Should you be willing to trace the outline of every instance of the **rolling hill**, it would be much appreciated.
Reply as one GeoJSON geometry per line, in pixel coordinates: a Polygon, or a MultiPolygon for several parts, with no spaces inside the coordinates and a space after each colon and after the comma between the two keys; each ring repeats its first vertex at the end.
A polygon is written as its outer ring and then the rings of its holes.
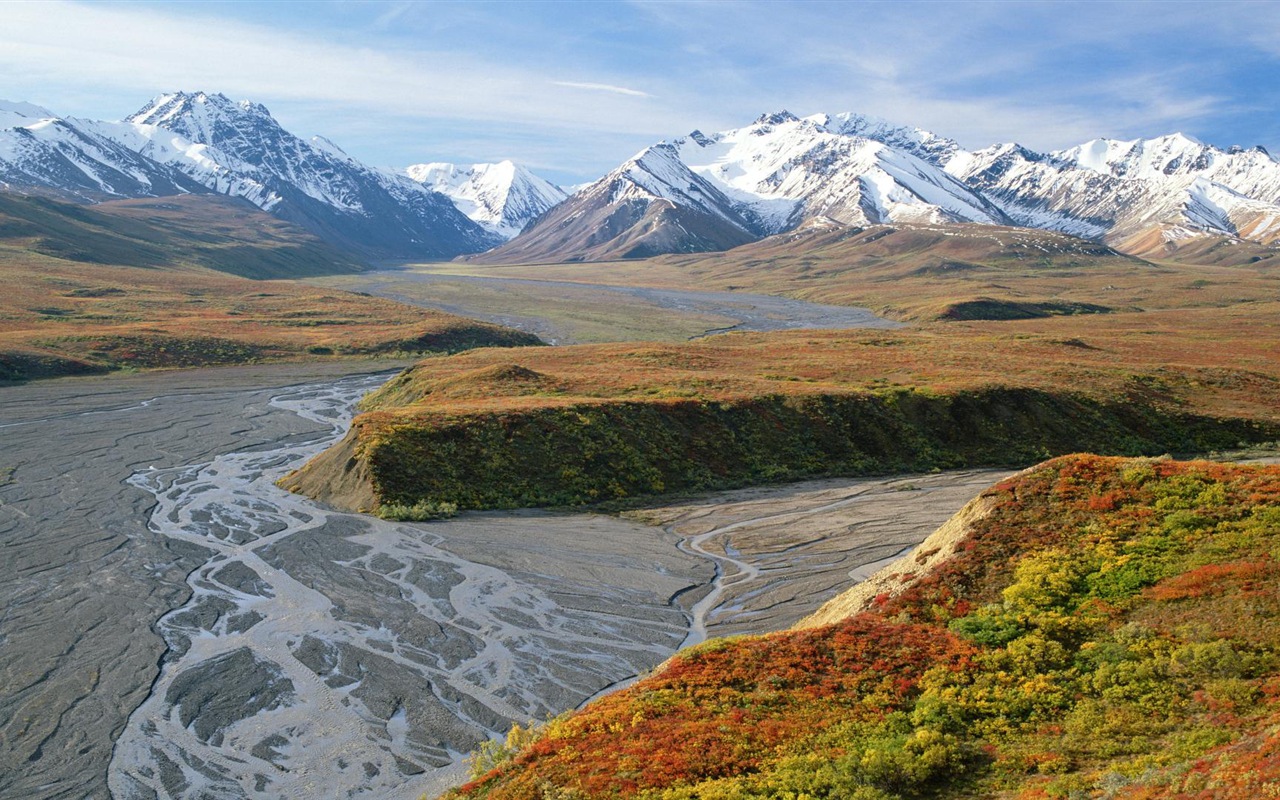
{"type": "Polygon", "coordinates": [[[345,292],[317,289],[275,279],[357,271],[361,265],[304,230],[263,213],[245,201],[212,195],[107,202],[92,206],[0,193],[0,381],[103,372],[123,368],[194,366],[262,360],[461,350],[471,346],[537,344],[537,337],[455,316],[345,292]]]}

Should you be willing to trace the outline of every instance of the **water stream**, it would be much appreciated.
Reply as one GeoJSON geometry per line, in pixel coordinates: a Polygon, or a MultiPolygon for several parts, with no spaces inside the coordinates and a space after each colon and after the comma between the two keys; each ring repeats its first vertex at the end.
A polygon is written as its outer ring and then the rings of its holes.
{"type": "Polygon", "coordinates": [[[149,530],[207,550],[208,560],[188,576],[191,598],[155,624],[169,648],[150,696],[133,714],[115,746],[107,781],[114,797],[418,797],[454,779],[460,755],[516,722],[542,718],[661,661],[685,638],[685,614],[666,599],[702,580],[707,570],[663,543],[676,557],[655,564],[666,577],[614,584],[601,578],[620,569],[647,575],[648,546],[629,556],[612,546],[580,547],[590,565],[551,574],[529,571],[542,555],[582,524],[620,527],[631,538],[648,528],[608,518],[566,520],[553,515],[477,515],[444,524],[399,524],[331,511],[276,488],[273,481],[346,431],[353,402],[377,381],[363,378],[287,391],[270,403],[331,427],[330,434],[276,447],[224,454],[206,463],[137,472],[129,481],[155,495],[149,530]],[[535,541],[545,541],[506,565],[478,553],[509,538],[535,541]]]}

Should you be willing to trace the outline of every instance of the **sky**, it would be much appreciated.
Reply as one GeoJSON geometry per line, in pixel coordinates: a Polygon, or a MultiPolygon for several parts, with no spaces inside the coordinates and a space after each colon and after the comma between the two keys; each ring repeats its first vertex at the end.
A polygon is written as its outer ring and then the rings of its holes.
{"type": "Polygon", "coordinates": [[[1012,140],[1037,150],[1064,148],[1096,137],[1133,138],[1180,131],[1217,146],[1261,144],[1280,155],[1280,2],[865,2],[667,1],[377,2],[362,0],[323,2],[79,2],[0,0],[0,98],[37,103],[62,116],[122,119],[162,92],[201,90],[264,103],[285,128],[303,137],[322,134],[362,161],[385,167],[430,161],[483,162],[511,158],[564,185],[593,180],[660,138],[739,127],[768,112],[786,109],[799,115],[853,111],[932,130],[973,149],[1012,140]]]}

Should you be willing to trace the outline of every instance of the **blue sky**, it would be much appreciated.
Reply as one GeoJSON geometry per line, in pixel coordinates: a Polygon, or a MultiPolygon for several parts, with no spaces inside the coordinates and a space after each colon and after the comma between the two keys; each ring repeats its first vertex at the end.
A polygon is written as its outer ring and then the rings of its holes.
{"type": "Polygon", "coordinates": [[[1068,146],[1099,136],[1129,138],[1181,131],[1221,146],[1261,144],[1280,154],[1280,3],[1270,2],[986,2],[476,2],[34,2],[0,1],[0,98],[33,101],[63,115],[121,119],[163,91],[200,89],[263,102],[287,128],[300,135],[323,134],[366,162],[387,166],[438,160],[469,162],[513,158],[565,184],[594,179],[649,143],[693,130],[719,130],[744,125],[762,113],[785,108],[797,113],[856,111],[934,130],[973,148],[1010,140],[1041,150],[1068,146]]]}

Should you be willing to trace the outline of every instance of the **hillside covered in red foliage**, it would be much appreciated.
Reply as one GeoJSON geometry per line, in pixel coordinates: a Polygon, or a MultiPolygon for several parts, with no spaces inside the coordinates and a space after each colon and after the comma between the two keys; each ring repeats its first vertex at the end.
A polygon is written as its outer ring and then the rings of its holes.
{"type": "Polygon", "coordinates": [[[1280,468],[1070,455],[1047,463],[991,488],[993,510],[975,525],[954,556],[895,596],[878,597],[873,610],[827,627],[713,641],[679,654],[649,678],[528,733],[524,731],[479,753],[475,779],[452,794],[454,798],[604,798],[689,799],[1002,797],[1263,798],[1280,791],[1280,468]]]}

